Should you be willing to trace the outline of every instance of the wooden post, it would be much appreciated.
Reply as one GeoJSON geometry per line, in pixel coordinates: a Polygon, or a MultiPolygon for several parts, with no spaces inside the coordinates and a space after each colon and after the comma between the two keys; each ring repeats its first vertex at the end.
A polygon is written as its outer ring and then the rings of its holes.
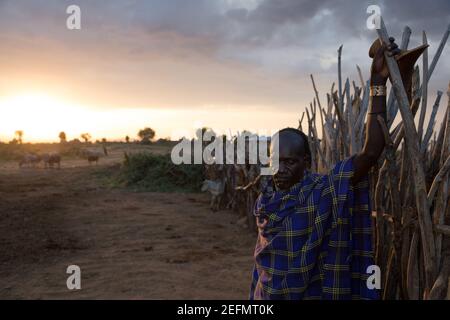
{"type": "Polygon", "coordinates": [[[450,24],[449,24],[445,33],[442,39],[435,55],[429,68],[428,78],[428,82],[429,81],[436,65],[443,50],[450,34],[450,24]]]}
{"type": "Polygon", "coordinates": [[[437,95],[432,111],[425,135],[422,141],[421,150],[423,154],[425,153],[432,134],[434,130],[435,122],[436,115],[439,108],[440,101],[442,96],[443,92],[438,90],[437,95]]]}
{"type": "Polygon", "coordinates": [[[362,73],[360,68],[358,65],[356,66],[360,82],[361,82],[361,85],[362,91],[365,91],[365,83],[363,79],[362,73]]]}
{"type": "MultiPolygon", "coordinates": [[[[428,47],[423,53],[423,67],[422,74],[423,72],[422,91],[422,104],[420,113],[418,131],[418,135],[420,143],[422,142],[423,138],[423,128],[425,117],[427,105],[428,82],[428,47]]],[[[423,31],[423,43],[424,45],[428,44],[428,43],[425,31],[423,31]]]]}
{"type": "MultiPolygon", "coordinates": [[[[398,105],[395,100],[394,97],[393,91],[391,88],[389,95],[387,106],[387,122],[388,128],[390,128],[397,114],[398,110],[398,105]]],[[[400,47],[401,51],[407,50],[408,47],[411,34],[411,29],[407,26],[405,26],[402,36],[402,41],[400,47]]]]}
{"type": "Polygon", "coordinates": [[[338,99],[339,97],[338,107],[339,107],[341,112],[343,112],[343,96],[342,85],[341,66],[341,58],[343,45],[341,45],[338,50],[338,99]]]}
{"type": "Polygon", "coordinates": [[[401,262],[402,240],[402,211],[400,195],[398,188],[399,182],[398,173],[399,171],[396,163],[396,159],[394,145],[389,134],[389,130],[382,116],[377,116],[377,119],[382,129],[386,143],[386,155],[387,171],[389,178],[389,190],[391,197],[393,216],[393,226],[394,230],[393,235],[393,246],[395,250],[395,255],[392,266],[395,270],[391,270],[394,276],[393,279],[397,279],[401,281],[400,286],[400,292],[403,299],[407,294],[403,285],[406,281],[401,273],[401,262]]]}
{"type": "MultiPolygon", "coordinates": [[[[443,176],[439,195],[436,200],[435,206],[435,210],[434,214],[433,219],[435,225],[444,223],[447,202],[449,190],[448,176],[448,172],[445,172],[446,171],[450,161],[450,101],[450,82],[447,94],[449,98],[446,119],[444,119],[445,131],[442,150],[440,159],[439,164],[440,170],[436,177],[437,180],[441,176],[443,176]],[[444,174],[440,173],[443,172],[444,170],[444,174]]],[[[442,240],[442,234],[437,234],[435,239],[436,247],[436,261],[437,267],[439,270],[441,262],[442,240]]],[[[431,195],[431,200],[429,196],[429,201],[432,201],[433,195],[431,195]]],[[[433,189],[429,191],[433,191],[433,189]]]]}
{"type": "MultiPolygon", "coordinates": [[[[426,282],[425,287],[425,298],[427,297],[435,278],[436,273],[435,266],[435,247],[432,224],[427,198],[425,174],[421,161],[418,135],[414,123],[413,117],[409,107],[409,102],[402,80],[398,65],[394,58],[385,53],[386,62],[389,69],[391,83],[396,97],[403,120],[405,132],[405,140],[412,169],[414,182],[417,210],[418,208],[418,214],[424,259],[425,273],[426,282]]],[[[382,18],[380,16],[380,29],[377,29],[378,35],[381,41],[386,45],[390,43],[388,34],[382,18]]]]}

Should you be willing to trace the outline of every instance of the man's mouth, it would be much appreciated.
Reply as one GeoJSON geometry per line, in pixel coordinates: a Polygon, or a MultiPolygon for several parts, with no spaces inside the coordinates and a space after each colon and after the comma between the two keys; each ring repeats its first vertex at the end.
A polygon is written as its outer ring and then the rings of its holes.
{"type": "Polygon", "coordinates": [[[286,186],[289,182],[290,181],[286,178],[275,178],[275,181],[277,185],[282,186],[286,186]]]}
{"type": "Polygon", "coordinates": [[[275,179],[275,181],[280,182],[287,182],[289,180],[288,177],[280,176],[276,176],[275,179]]]}

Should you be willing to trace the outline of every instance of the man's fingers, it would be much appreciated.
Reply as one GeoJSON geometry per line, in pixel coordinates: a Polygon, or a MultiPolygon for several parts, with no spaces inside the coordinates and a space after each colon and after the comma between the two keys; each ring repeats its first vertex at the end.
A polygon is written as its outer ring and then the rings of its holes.
{"type": "Polygon", "coordinates": [[[393,37],[389,37],[389,44],[386,44],[387,54],[390,58],[391,57],[400,53],[399,47],[398,46],[395,42],[395,38],[393,37]]]}
{"type": "Polygon", "coordinates": [[[398,48],[398,45],[394,43],[392,43],[388,45],[387,48],[389,50],[394,50],[398,48]]]}
{"type": "Polygon", "coordinates": [[[395,42],[395,38],[394,37],[390,37],[389,39],[390,43],[386,47],[388,51],[388,56],[392,56],[397,54],[400,53],[400,50],[398,50],[398,46],[395,42]]]}
{"type": "Polygon", "coordinates": [[[401,53],[401,51],[398,46],[395,43],[389,46],[388,47],[388,56],[393,56],[401,53]]]}
{"type": "Polygon", "coordinates": [[[394,56],[395,55],[402,53],[400,52],[402,51],[398,48],[397,48],[392,51],[394,56]]]}
{"type": "Polygon", "coordinates": [[[260,225],[261,228],[265,228],[267,226],[268,222],[267,220],[263,220],[265,221],[261,224],[260,225]]]}
{"type": "Polygon", "coordinates": [[[389,43],[391,44],[387,45],[387,49],[390,50],[394,50],[398,48],[398,45],[395,43],[389,43]]]}
{"type": "Polygon", "coordinates": [[[263,219],[261,223],[261,220],[259,219],[257,219],[257,227],[261,229],[264,229],[268,222],[268,220],[267,219],[263,219]]]}

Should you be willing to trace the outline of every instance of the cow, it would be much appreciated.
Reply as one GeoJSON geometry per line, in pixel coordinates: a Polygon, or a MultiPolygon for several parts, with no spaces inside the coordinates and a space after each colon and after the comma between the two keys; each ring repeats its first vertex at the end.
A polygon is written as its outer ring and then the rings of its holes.
{"type": "Polygon", "coordinates": [[[97,155],[88,155],[87,159],[90,165],[91,164],[93,163],[91,162],[96,162],[94,163],[98,164],[99,156],[97,155]]]}
{"type": "Polygon", "coordinates": [[[61,163],[61,156],[57,153],[46,153],[48,154],[43,154],[41,157],[44,162],[45,168],[54,168],[55,163],[56,164],[59,170],[61,163]]]}
{"type": "Polygon", "coordinates": [[[219,210],[220,205],[223,194],[225,185],[223,181],[219,180],[204,180],[201,189],[202,192],[209,192],[211,195],[211,199],[210,206],[211,210],[215,212],[219,210]]]}
{"type": "Polygon", "coordinates": [[[94,161],[97,165],[99,160],[102,155],[103,154],[97,151],[91,150],[84,150],[82,154],[83,157],[88,160],[90,166],[94,161]]]}
{"type": "Polygon", "coordinates": [[[21,159],[19,163],[19,167],[21,168],[26,165],[29,167],[33,167],[34,168],[41,162],[41,158],[39,155],[35,154],[25,154],[21,159]]]}

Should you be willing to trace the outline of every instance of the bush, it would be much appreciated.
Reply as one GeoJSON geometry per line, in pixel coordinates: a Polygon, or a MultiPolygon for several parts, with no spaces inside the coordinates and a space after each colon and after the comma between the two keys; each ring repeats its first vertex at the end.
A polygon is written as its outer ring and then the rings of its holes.
{"type": "Polygon", "coordinates": [[[21,159],[21,158],[25,152],[23,150],[24,147],[20,145],[14,144],[10,144],[0,143],[0,161],[6,161],[17,160],[21,159]]]}
{"type": "Polygon", "coordinates": [[[173,164],[169,155],[158,155],[147,153],[138,153],[133,155],[125,155],[125,159],[121,171],[120,179],[128,186],[135,186],[146,191],[161,192],[199,192],[202,182],[202,165],[177,165],[173,164]]]}

